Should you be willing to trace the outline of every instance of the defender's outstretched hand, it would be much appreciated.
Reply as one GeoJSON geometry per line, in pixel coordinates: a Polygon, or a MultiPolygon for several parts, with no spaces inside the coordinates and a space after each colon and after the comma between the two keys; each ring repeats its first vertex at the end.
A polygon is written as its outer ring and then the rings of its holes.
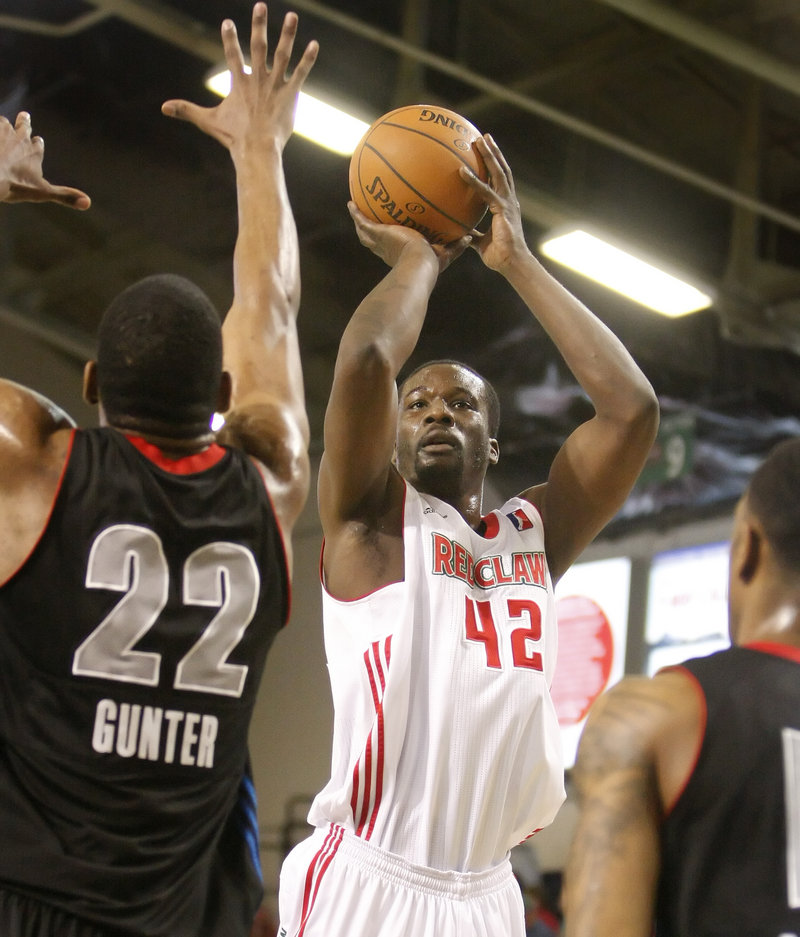
{"type": "Polygon", "coordinates": [[[44,142],[41,136],[31,136],[31,118],[27,112],[19,112],[13,125],[6,119],[0,116],[0,201],[8,203],[31,202],[51,202],[79,210],[89,209],[91,202],[90,197],[80,190],[70,187],[53,185],[43,178],[42,164],[44,152],[44,142]]]}
{"type": "Polygon", "coordinates": [[[319,44],[315,41],[309,43],[290,76],[288,70],[298,25],[297,15],[292,12],[286,13],[271,69],[267,65],[267,6],[259,1],[253,8],[250,48],[253,71],[248,74],[234,23],[227,18],[222,24],[221,31],[226,62],[231,72],[231,92],[218,106],[206,108],[184,100],[168,100],[161,107],[165,115],[190,122],[232,151],[248,134],[259,133],[272,136],[282,148],[292,133],[297,96],[317,57],[319,44]]]}

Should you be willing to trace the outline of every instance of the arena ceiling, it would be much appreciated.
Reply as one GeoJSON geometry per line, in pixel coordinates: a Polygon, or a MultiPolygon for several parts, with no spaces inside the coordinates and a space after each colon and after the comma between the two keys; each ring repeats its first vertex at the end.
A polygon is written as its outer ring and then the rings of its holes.
{"type": "MultiPolygon", "coordinates": [[[[307,88],[369,121],[402,103],[439,103],[465,115],[499,142],[514,171],[531,246],[548,230],[576,220],[592,224],[712,286],[716,299],[712,310],[670,321],[553,266],[554,270],[627,344],[659,393],[664,419],[663,446],[624,513],[624,524],[661,523],[727,510],[753,467],[773,441],[800,431],[800,11],[797,0],[356,0],[270,2],[271,40],[287,8],[300,13],[300,44],[317,37],[322,51],[307,88]]],[[[47,142],[46,171],[51,180],[84,188],[94,197],[92,211],[80,215],[50,206],[18,206],[0,213],[0,343],[5,329],[25,329],[73,360],[92,354],[95,323],[110,298],[139,276],[168,269],[196,279],[224,312],[231,296],[231,259],[236,220],[232,169],[224,150],[189,127],[160,116],[160,103],[173,96],[214,103],[202,80],[220,54],[219,22],[234,17],[242,37],[249,35],[250,0],[4,0],[0,7],[0,112],[11,118],[24,107],[47,142]]],[[[543,333],[503,282],[470,253],[442,275],[416,357],[460,356],[494,380],[503,402],[502,456],[491,485],[507,494],[544,477],[555,448],[588,406],[543,333]]],[[[295,136],[286,149],[287,178],[300,234],[303,276],[301,334],[314,452],[319,453],[322,417],[339,336],[353,308],[383,273],[381,264],[359,246],[346,211],[348,161],[295,136]]]]}

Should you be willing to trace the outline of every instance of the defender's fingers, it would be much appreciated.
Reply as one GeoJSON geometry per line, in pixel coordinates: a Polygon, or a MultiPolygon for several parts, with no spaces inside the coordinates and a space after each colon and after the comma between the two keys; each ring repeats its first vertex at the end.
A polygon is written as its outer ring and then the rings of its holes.
{"type": "Polygon", "coordinates": [[[226,63],[231,72],[232,81],[236,81],[244,72],[245,65],[244,58],[238,39],[238,35],[235,24],[231,19],[225,19],[221,26],[221,32],[224,54],[226,63]]]}
{"type": "Polygon", "coordinates": [[[180,99],[171,99],[163,103],[161,107],[162,113],[166,116],[189,122],[196,125],[202,124],[205,116],[212,109],[203,107],[188,101],[180,99]]]}
{"type": "Polygon", "coordinates": [[[81,211],[87,210],[91,205],[91,200],[89,196],[80,190],[71,187],[61,186],[55,186],[52,190],[56,197],[58,202],[66,207],[72,208],[81,211]]]}
{"type": "Polygon", "coordinates": [[[251,25],[250,49],[251,65],[254,70],[267,70],[267,8],[264,2],[254,4],[251,25]]]}
{"type": "Polygon", "coordinates": [[[31,133],[31,115],[26,111],[22,111],[17,114],[14,125],[15,132],[24,139],[30,139],[31,133]]]}
{"type": "Polygon", "coordinates": [[[304,83],[315,63],[317,59],[319,51],[319,43],[315,40],[311,40],[306,48],[300,60],[297,64],[289,80],[297,91],[304,83]]]}
{"type": "Polygon", "coordinates": [[[288,68],[298,27],[298,18],[296,13],[288,12],[284,18],[278,43],[276,47],[273,59],[273,70],[285,78],[288,68]]]}

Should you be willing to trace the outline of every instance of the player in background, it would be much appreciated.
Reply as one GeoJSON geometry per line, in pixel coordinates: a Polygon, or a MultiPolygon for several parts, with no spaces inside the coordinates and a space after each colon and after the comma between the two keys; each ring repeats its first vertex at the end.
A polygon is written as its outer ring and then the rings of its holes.
{"type": "Polygon", "coordinates": [[[50,202],[83,211],[90,207],[92,199],[85,193],[73,187],[54,185],[43,178],[41,169],[44,150],[44,142],[41,137],[31,137],[30,114],[21,111],[12,125],[6,118],[0,118],[0,201],[10,204],[25,202],[50,202]]]}
{"type": "Polygon", "coordinates": [[[525,242],[511,171],[489,135],[476,144],[489,169],[491,185],[461,171],[490,206],[492,228],[475,242],[485,266],[502,274],[545,328],[594,405],[595,415],[572,432],[553,461],[548,478],[484,516],[481,501],[486,471],[501,456],[496,437],[500,409],[490,384],[465,364],[449,361],[423,364],[397,385],[395,380],[415,348],[438,275],[468,245],[468,237],[444,249],[432,248],[419,233],[404,227],[371,223],[350,204],[359,239],[392,268],[357,308],[342,336],[325,421],[325,448],[319,474],[319,505],[324,534],[322,565],[325,641],[335,712],[331,781],[314,801],[309,818],[316,831],[292,851],[281,870],[281,937],[498,937],[523,937],[523,902],[508,859],[509,849],[551,821],[564,798],[559,729],[549,693],[557,652],[553,584],[622,505],[646,460],[658,426],[658,403],[649,383],[616,337],[538,264],[525,242]]]}
{"type": "Polygon", "coordinates": [[[574,776],[580,804],[579,820],[566,869],[564,900],[567,937],[715,937],[796,937],[800,932],[800,511],[797,494],[800,483],[800,439],[778,445],[756,471],[735,512],[731,544],[728,599],[731,648],[666,669],[651,678],[628,676],[593,705],[581,740],[574,776]]]}
{"type": "MultiPolygon", "coordinates": [[[[222,43],[233,78],[231,95],[214,109],[174,100],[163,105],[165,114],[189,121],[227,147],[235,167],[239,214],[234,260],[235,296],[223,326],[206,294],[184,278],[159,273],[130,286],[109,305],[98,331],[98,357],[84,369],[84,395],[99,408],[100,428],[76,429],[66,414],[32,390],[0,380],[0,934],[10,937],[247,937],[262,893],[255,800],[247,749],[248,727],[267,650],[288,616],[292,527],[306,500],[309,481],[308,432],[296,326],[299,297],[298,243],[284,181],[282,151],[292,129],[296,97],[317,56],[317,44],[310,43],[290,77],[287,73],[297,28],[296,14],[286,14],[271,69],[267,68],[266,5],[257,2],[252,14],[252,74],[247,74],[233,22],[222,22],[222,43]],[[214,410],[226,413],[227,423],[216,439],[210,425],[214,410]]],[[[83,209],[90,205],[83,192],[50,185],[42,176],[42,141],[31,137],[29,117],[21,113],[14,125],[0,120],[0,195],[3,201],[53,201],[83,209]]]]}

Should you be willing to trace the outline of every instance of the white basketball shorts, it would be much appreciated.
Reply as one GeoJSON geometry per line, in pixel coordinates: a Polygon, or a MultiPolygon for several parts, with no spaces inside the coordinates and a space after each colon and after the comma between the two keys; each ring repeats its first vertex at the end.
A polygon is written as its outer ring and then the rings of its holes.
{"type": "Polygon", "coordinates": [[[278,937],[466,937],[525,937],[524,912],[521,893],[508,860],[484,873],[444,872],[416,865],[376,847],[336,825],[318,829],[290,852],[281,869],[279,897],[280,923],[278,937]]]}

